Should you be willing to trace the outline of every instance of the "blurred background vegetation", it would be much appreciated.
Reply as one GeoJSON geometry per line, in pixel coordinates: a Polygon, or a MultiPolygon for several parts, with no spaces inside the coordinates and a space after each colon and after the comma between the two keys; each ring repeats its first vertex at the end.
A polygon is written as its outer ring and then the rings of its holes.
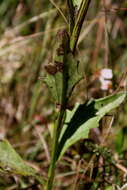
{"type": "MultiPolygon", "coordinates": [[[[23,158],[27,160],[29,164],[33,166],[46,177],[50,158],[50,147],[51,141],[49,136],[55,116],[56,110],[46,86],[43,81],[45,74],[44,66],[52,61],[53,52],[56,41],[56,34],[59,29],[68,28],[64,18],[60,12],[64,14],[68,21],[68,13],[66,1],[30,0],[1,0],[0,3],[0,138],[6,137],[23,158]]],[[[77,56],[81,64],[81,68],[84,73],[84,78],[78,86],[70,104],[72,105],[77,101],[84,102],[87,98],[97,98],[126,88],[127,60],[127,0],[97,0],[92,1],[78,42],[77,56]],[[113,79],[112,86],[105,92],[101,91],[101,86],[99,82],[100,72],[102,68],[110,68],[113,72],[113,79]]],[[[61,190],[70,189],[74,190],[81,189],[103,189],[107,190],[116,189],[127,182],[127,126],[127,105],[124,104],[115,112],[113,125],[105,145],[106,149],[103,153],[101,146],[86,148],[87,141],[82,141],[73,147],[66,153],[58,167],[56,188],[61,190]],[[91,166],[85,174],[84,171],[93,153],[93,149],[97,151],[98,155],[94,162],[97,164],[91,166]],[[112,165],[112,161],[107,161],[107,150],[111,151],[110,160],[116,159],[123,169],[112,165]],[[104,159],[101,168],[101,157],[102,153],[104,159]],[[98,174],[95,170],[100,167],[98,174]]],[[[13,175],[9,176],[0,174],[0,190],[25,189],[40,189],[32,179],[19,178],[13,175]]],[[[99,138],[103,137],[104,130],[100,129],[99,134],[92,135],[92,141],[97,142],[99,138]]]]}

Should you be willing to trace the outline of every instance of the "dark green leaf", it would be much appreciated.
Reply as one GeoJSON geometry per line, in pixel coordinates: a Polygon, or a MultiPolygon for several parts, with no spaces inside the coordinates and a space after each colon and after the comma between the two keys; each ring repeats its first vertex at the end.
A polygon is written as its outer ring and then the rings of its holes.
{"type": "Polygon", "coordinates": [[[57,158],[60,158],[68,148],[79,140],[81,139],[88,138],[89,131],[91,128],[95,128],[99,126],[99,122],[102,117],[110,111],[115,108],[119,106],[124,100],[126,95],[124,92],[121,92],[119,93],[99,99],[90,101],[82,105],[78,105],[71,111],[67,111],[67,115],[66,119],[65,124],[63,127],[63,131],[62,132],[59,140],[59,144],[57,154],[57,158]]]}

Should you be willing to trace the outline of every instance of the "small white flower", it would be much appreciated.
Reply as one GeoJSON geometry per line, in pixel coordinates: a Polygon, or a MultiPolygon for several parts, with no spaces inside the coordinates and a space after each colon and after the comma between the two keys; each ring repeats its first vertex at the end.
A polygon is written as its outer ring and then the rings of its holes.
{"type": "Polygon", "coordinates": [[[100,71],[99,81],[100,79],[101,85],[101,89],[104,90],[108,90],[112,88],[112,80],[111,82],[113,75],[112,70],[107,68],[103,69],[100,71]]]}
{"type": "Polygon", "coordinates": [[[112,70],[107,68],[103,68],[105,69],[102,69],[100,73],[100,77],[103,77],[105,79],[112,79],[113,75],[112,70]]]}

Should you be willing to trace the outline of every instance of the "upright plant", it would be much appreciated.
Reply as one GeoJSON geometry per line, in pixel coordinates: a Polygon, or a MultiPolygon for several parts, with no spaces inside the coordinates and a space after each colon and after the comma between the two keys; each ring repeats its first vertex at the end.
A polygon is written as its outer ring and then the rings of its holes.
{"type": "Polygon", "coordinates": [[[69,31],[63,30],[59,31],[57,35],[57,42],[56,53],[53,59],[53,64],[49,64],[45,67],[47,72],[47,77],[46,75],[45,81],[51,93],[53,98],[56,105],[59,105],[59,110],[57,118],[54,125],[52,141],[52,148],[51,161],[48,173],[48,179],[46,185],[45,190],[51,190],[53,187],[54,178],[55,174],[55,170],[57,162],[61,157],[66,150],[73,144],[79,140],[83,138],[87,138],[90,129],[98,126],[101,118],[108,112],[112,109],[116,107],[123,101],[125,97],[125,93],[120,93],[100,99],[86,102],[85,104],[81,105],[76,104],[72,111],[67,110],[68,103],[75,87],[79,81],[83,78],[82,74],[78,71],[78,63],[75,56],[76,52],[76,48],[81,29],[86,15],[90,4],[91,0],[85,0],[79,1],[71,0],[67,0],[67,2],[69,13],[69,31]]]}
{"type": "Polygon", "coordinates": [[[54,175],[57,159],[59,140],[61,133],[62,127],[64,124],[66,116],[65,115],[68,102],[73,90],[73,89],[78,82],[82,79],[82,76],[78,72],[77,65],[78,65],[76,60],[74,56],[78,39],[82,26],[85,17],[91,0],[82,0],[81,4],[75,2],[71,0],[67,0],[68,7],[69,11],[69,21],[70,19],[69,28],[70,28],[69,35],[68,34],[66,30],[59,31],[57,36],[58,38],[58,46],[56,49],[56,55],[54,58],[54,65],[48,65],[46,68],[48,73],[47,76],[46,80],[45,80],[50,89],[55,102],[60,105],[60,108],[57,120],[54,127],[53,138],[52,154],[51,158],[51,162],[48,175],[48,180],[46,188],[46,190],[48,190],[52,189],[53,182],[54,178],[54,175]],[[76,16],[75,9],[75,8],[79,8],[77,15],[76,16]],[[77,18],[76,20],[75,15],[77,18]]]}
{"type": "Polygon", "coordinates": [[[10,144],[6,139],[0,139],[0,172],[19,174],[25,176],[31,176],[37,180],[41,185],[43,189],[48,190],[52,190],[54,181],[55,173],[56,166],[58,161],[69,147],[81,139],[88,138],[89,129],[94,128],[99,126],[99,122],[103,117],[106,114],[111,110],[117,107],[124,101],[126,94],[125,92],[120,92],[103,98],[97,99],[89,100],[83,104],[76,104],[72,110],[67,110],[69,101],[74,89],[77,84],[83,77],[79,70],[78,63],[76,59],[76,48],[81,29],[91,0],[67,0],[68,9],[69,13],[69,30],[62,30],[58,32],[57,37],[56,52],[53,58],[53,64],[49,64],[45,67],[47,71],[45,81],[52,95],[55,104],[59,107],[59,111],[54,126],[52,140],[52,148],[51,161],[48,173],[48,178],[46,183],[40,174],[34,169],[27,165],[15,151],[10,144]]]}

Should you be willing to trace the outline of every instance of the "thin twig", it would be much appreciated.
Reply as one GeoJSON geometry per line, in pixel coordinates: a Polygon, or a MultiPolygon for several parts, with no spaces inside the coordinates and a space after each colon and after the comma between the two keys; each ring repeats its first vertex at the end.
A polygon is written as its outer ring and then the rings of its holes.
{"type": "Polygon", "coordinates": [[[126,168],[122,165],[118,163],[116,163],[115,166],[122,171],[127,175],[127,168],[126,168]]]}
{"type": "Polygon", "coordinates": [[[100,145],[101,146],[103,146],[107,139],[107,137],[108,137],[111,130],[112,125],[114,120],[114,116],[112,116],[110,123],[105,133],[104,134],[103,138],[101,139],[103,139],[100,145]]]}
{"type": "Polygon", "coordinates": [[[50,156],[47,144],[43,136],[43,134],[41,134],[39,129],[38,128],[37,126],[35,129],[37,133],[37,134],[39,137],[45,151],[46,157],[49,164],[50,161],[50,156]]]}
{"type": "Polygon", "coordinates": [[[78,167],[77,165],[77,170],[74,183],[74,187],[73,190],[77,190],[78,188],[78,186],[79,182],[78,184],[79,175],[81,170],[81,166],[82,160],[79,160],[78,167]]]}
{"type": "Polygon", "coordinates": [[[65,16],[61,10],[53,0],[50,0],[50,1],[53,5],[58,11],[59,12],[66,23],[67,25],[68,23],[68,22],[65,16]]]}

